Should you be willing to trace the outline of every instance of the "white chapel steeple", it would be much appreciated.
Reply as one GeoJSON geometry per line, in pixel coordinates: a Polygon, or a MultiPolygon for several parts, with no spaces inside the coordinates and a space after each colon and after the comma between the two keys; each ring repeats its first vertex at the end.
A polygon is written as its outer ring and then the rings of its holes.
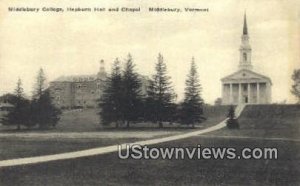
{"type": "Polygon", "coordinates": [[[252,70],[251,57],[251,47],[249,43],[249,38],[247,25],[246,12],[244,15],[244,16],[243,35],[242,33],[241,40],[241,45],[239,51],[240,49],[240,57],[239,68],[241,69],[245,69],[252,70]]]}

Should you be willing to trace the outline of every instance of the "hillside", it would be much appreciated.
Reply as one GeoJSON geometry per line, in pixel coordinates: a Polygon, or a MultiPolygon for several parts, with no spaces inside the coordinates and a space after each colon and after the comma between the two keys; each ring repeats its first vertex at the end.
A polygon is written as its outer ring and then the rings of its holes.
{"type": "Polygon", "coordinates": [[[203,114],[206,119],[207,117],[207,120],[203,123],[206,124],[210,125],[212,124],[216,124],[220,122],[226,118],[228,113],[229,107],[229,106],[222,105],[220,106],[213,106],[207,105],[205,106],[204,107],[203,114]]]}
{"type": "Polygon", "coordinates": [[[231,131],[227,129],[220,131],[218,131],[214,134],[225,135],[253,136],[266,137],[291,138],[296,139],[300,139],[300,105],[277,105],[247,105],[238,120],[240,124],[240,130],[235,130],[231,131]]]}

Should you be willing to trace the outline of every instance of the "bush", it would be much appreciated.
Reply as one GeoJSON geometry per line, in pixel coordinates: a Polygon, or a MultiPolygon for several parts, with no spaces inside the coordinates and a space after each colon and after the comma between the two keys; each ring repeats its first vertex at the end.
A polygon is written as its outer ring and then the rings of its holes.
{"type": "Polygon", "coordinates": [[[237,119],[228,119],[227,122],[227,127],[230,129],[239,129],[239,124],[237,119]]]}

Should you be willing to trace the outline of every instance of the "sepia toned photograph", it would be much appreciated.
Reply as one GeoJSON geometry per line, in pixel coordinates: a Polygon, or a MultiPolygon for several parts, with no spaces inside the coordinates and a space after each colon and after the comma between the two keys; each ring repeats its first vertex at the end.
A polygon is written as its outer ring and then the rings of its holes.
{"type": "Polygon", "coordinates": [[[292,0],[189,0],[152,1],[142,0],[90,0],[84,1],[60,0],[2,0],[0,4],[0,186],[45,186],[152,185],[199,185],[207,186],[224,185],[233,186],[255,185],[273,186],[300,185],[300,2],[292,0]]]}

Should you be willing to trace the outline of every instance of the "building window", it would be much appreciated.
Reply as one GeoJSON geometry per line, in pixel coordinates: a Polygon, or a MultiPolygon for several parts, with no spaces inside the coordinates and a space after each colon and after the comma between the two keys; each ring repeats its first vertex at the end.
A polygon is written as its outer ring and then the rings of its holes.
{"type": "Polygon", "coordinates": [[[244,53],[243,54],[244,61],[247,61],[247,55],[248,54],[244,53]]]}

